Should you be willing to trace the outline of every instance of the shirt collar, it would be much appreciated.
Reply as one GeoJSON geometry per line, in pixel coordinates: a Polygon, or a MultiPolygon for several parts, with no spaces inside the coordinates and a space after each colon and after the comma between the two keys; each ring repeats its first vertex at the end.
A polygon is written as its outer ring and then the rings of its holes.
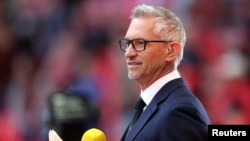
{"type": "Polygon", "coordinates": [[[143,100],[146,104],[147,105],[148,105],[156,94],[164,85],[170,81],[181,77],[181,76],[178,70],[176,69],[166,75],[157,80],[147,88],[143,91],[141,91],[141,94],[140,94],[143,100]]]}

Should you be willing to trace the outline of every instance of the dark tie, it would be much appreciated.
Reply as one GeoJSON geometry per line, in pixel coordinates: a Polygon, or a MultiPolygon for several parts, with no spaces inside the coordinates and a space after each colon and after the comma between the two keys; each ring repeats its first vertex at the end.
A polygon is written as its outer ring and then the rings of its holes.
{"type": "Polygon", "coordinates": [[[131,123],[130,122],[129,128],[127,134],[128,135],[130,131],[131,130],[138,119],[143,111],[143,109],[146,105],[144,101],[143,101],[141,97],[140,96],[136,103],[133,116],[131,123]]]}

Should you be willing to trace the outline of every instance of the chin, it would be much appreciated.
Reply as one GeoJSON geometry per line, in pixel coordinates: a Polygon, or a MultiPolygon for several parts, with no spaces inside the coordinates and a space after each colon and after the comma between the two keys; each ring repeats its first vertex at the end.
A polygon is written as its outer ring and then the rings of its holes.
{"type": "Polygon", "coordinates": [[[135,80],[139,78],[139,76],[135,74],[129,73],[128,76],[129,79],[134,80],[135,80]]]}

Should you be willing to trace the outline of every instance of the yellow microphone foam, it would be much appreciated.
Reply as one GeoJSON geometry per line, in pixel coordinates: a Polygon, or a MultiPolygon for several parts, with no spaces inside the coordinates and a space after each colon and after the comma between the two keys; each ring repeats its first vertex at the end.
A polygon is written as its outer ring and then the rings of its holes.
{"type": "Polygon", "coordinates": [[[106,137],[104,133],[100,130],[95,128],[94,128],[87,130],[83,135],[81,141],[106,141],[106,137]]]}

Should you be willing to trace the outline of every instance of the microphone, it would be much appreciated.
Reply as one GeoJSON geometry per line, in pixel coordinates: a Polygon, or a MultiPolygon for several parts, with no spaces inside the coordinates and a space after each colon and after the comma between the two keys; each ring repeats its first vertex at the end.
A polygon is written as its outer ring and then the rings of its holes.
{"type": "Polygon", "coordinates": [[[81,141],[106,141],[106,137],[104,133],[100,130],[95,128],[94,128],[87,130],[83,135],[81,139],[81,141]]]}
{"type": "MultiPolygon", "coordinates": [[[[107,141],[106,138],[105,134],[100,130],[95,128],[94,128],[87,130],[83,135],[81,139],[81,141],[107,141]]],[[[50,130],[49,133],[49,141],[63,141],[61,137],[59,136],[55,130],[50,130]]]]}

